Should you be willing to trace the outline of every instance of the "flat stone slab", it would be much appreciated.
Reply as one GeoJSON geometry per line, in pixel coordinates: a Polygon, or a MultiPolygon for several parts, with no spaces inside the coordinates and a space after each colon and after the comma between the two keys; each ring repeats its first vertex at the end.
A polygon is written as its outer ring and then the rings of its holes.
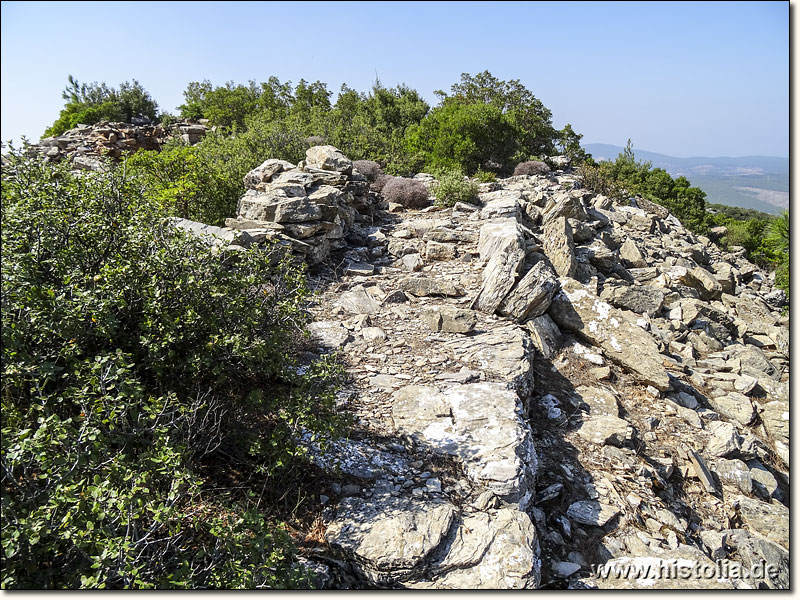
{"type": "Polygon", "coordinates": [[[584,386],[580,386],[574,391],[581,402],[586,405],[590,414],[594,416],[604,415],[616,417],[619,417],[619,405],[615,395],[611,391],[598,387],[584,386]]]}
{"type": "Polygon", "coordinates": [[[532,361],[535,351],[531,337],[526,330],[514,325],[494,327],[491,331],[449,341],[444,343],[462,363],[478,363],[480,369],[512,386],[524,399],[533,388],[534,378],[532,361]]]}
{"type": "Polygon", "coordinates": [[[445,500],[436,498],[429,499],[396,497],[387,494],[369,498],[351,497],[344,498],[339,505],[336,519],[330,524],[325,533],[325,539],[335,551],[353,561],[370,581],[377,584],[395,583],[412,577],[423,569],[425,560],[442,542],[450,529],[456,514],[456,508],[445,500]]]}
{"type": "Polygon", "coordinates": [[[347,342],[350,337],[349,331],[338,321],[317,321],[308,325],[307,329],[310,333],[312,341],[321,345],[326,348],[339,349],[347,342]]]}
{"type": "Polygon", "coordinates": [[[751,528],[768,539],[789,550],[789,509],[777,501],[767,503],[756,499],[743,496],[734,496],[727,499],[731,502],[738,503],[738,511],[745,523],[751,528]]]}
{"type": "Polygon", "coordinates": [[[407,587],[414,589],[535,589],[540,581],[539,546],[535,528],[529,516],[524,512],[510,508],[503,508],[463,516],[443,552],[437,551],[441,558],[432,562],[431,569],[434,575],[430,581],[415,582],[407,587]]]}
{"type": "Polygon", "coordinates": [[[459,297],[465,295],[461,286],[452,281],[425,277],[407,277],[398,281],[398,287],[405,292],[407,292],[419,297],[424,296],[440,296],[459,297]]]}
{"type": "Polygon", "coordinates": [[[333,440],[328,442],[323,449],[317,440],[307,433],[301,436],[301,444],[308,448],[312,461],[320,468],[327,471],[339,471],[350,476],[366,480],[374,480],[385,476],[407,475],[410,469],[407,459],[400,454],[380,449],[375,447],[367,441],[342,439],[333,440]]]}
{"type": "Polygon", "coordinates": [[[355,314],[371,314],[377,312],[380,308],[380,304],[371,296],[367,293],[364,287],[359,285],[343,293],[338,300],[338,304],[348,312],[355,314]]]}
{"type": "Polygon", "coordinates": [[[661,391],[666,391],[669,387],[669,377],[663,365],[663,359],[655,342],[648,332],[630,322],[621,312],[602,300],[574,279],[561,277],[562,290],[554,298],[549,311],[550,316],[563,329],[570,330],[594,345],[602,348],[607,357],[627,370],[637,374],[643,382],[651,385],[661,391]]]}
{"type": "Polygon", "coordinates": [[[593,416],[589,415],[584,417],[581,427],[577,430],[577,434],[588,441],[602,445],[607,444],[617,446],[622,446],[632,438],[632,429],[630,425],[626,420],[610,415],[601,415],[593,416]]]}
{"type": "Polygon", "coordinates": [[[500,498],[523,507],[530,501],[537,465],[537,461],[529,425],[525,422],[521,401],[515,392],[502,383],[482,382],[453,386],[441,392],[434,387],[424,386],[406,386],[393,394],[392,419],[397,430],[439,453],[454,456],[460,460],[469,479],[487,488],[500,498]]]}
{"type": "Polygon", "coordinates": [[[597,501],[585,500],[574,502],[567,510],[567,516],[573,520],[581,524],[599,527],[603,526],[620,512],[617,508],[597,501]]]}

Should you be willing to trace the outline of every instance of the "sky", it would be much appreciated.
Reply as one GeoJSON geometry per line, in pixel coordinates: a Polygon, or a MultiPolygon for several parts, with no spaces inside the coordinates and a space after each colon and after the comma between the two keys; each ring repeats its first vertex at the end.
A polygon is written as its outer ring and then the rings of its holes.
{"type": "Polygon", "coordinates": [[[489,71],[501,80],[517,79],[552,111],[554,126],[570,123],[586,142],[624,145],[629,137],[636,148],[680,157],[765,155],[787,157],[789,150],[789,2],[464,2],[460,3],[306,2],[1,2],[2,141],[37,140],[65,105],[61,95],[70,74],[82,82],[104,82],[113,87],[136,78],[164,110],[175,113],[188,83],[209,79],[214,85],[265,81],[273,74],[283,81],[323,81],[335,94],[342,84],[367,92],[377,77],[386,87],[403,83],[418,90],[433,107],[438,102],[433,92],[458,82],[462,73],[489,71]]]}

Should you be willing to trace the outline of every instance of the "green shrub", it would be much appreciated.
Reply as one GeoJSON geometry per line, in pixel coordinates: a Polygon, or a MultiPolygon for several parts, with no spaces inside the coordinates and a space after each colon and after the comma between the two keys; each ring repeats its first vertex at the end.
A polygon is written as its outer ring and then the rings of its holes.
{"type": "Polygon", "coordinates": [[[448,98],[442,105],[432,110],[420,124],[409,127],[406,134],[406,148],[416,166],[430,172],[442,170],[459,170],[467,174],[492,165],[496,168],[502,168],[510,164],[516,148],[514,128],[500,108],[491,104],[470,104],[455,98],[448,98]]]}
{"type": "Polygon", "coordinates": [[[547,164],[541,161],[526,161],[518,164],[515,168],[513,174],[514,176],[527,175],[529,176],[534,175],[544,175],[549,173],[550,169],[547,164]]]}
{"type": "Polygon", "coordinates": [[[268,486],[293,487],[285,477],[300,465],[303,453],[293,442],[300,431],[326,435],[338,428],[331,386],[338,373],[329,361],[298,369],[294,350],[306,318],[302,309],[306,292],[303,272],[273,252],[241,252],[234,267],[200,240],[165,224],[164,213],[120,167],[104,174],[72,175],[64,167],[44,164],[11,149],[2,168],[2,542],[2,588],[291,587],[308,585],[295,565],[291,540],[269,514],[261,498],[268,486]]]}
{"type": "Polygon", "coordinates": [[[416,209],[426,207],[431,204],[427,187],[420,182],[409,178],[397,177],[393,177],[382,187],[382,193],[385,200],[399,204],[406,208],[416,209]]]}
{"type": "Polygon", "coordinates": [[[458,202],[473,202],[477,200],[479,188],[475,182],[464,177],[460,172],[454,171],[450,171],[437,174],[438,182],[434,184],[431,191],[436,196],[436,205],[452,207],[458,202]]]}
{"type": "Polygon", "coordinates": [[[491,171],[479,170],[475,173],[474,177],[478,182],[483,183],[491,183],[496,181],[497,177],[495,173],[491,171]]]}

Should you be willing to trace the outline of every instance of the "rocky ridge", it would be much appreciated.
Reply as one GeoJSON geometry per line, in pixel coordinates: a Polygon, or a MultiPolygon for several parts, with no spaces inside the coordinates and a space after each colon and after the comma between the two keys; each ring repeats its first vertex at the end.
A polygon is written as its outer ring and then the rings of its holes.
{"type": "Polygon", "coordinates": [[[275,238],[313,265],[311,282],[317,289],[310,330],[314,352],[339,352],[352,378],[337,402],[357,420],[350,439],[333,440],[324,452],[307,439],[318,466],[329,471],[334,482],[318,498],[325,507],[325,542],[310,555],[325,586],[430,589],[788,587],[788,321],[779,311],[786,298],[772,288],[771,278],[736,252],[724,253],[710,239],[689,233],[664,208],[636,198],[621,202],[587,192],[568,168],[543,176],[520,176],[482,185],[480,204],[390,213],[344,156],[333,147],[314,147],[300,165],[268,160],[245,177],[248,189],[227,229],[177,222],[230,249],[275,238]],[[613,578],[597,576],[591,565],[613,568],[658,566],[674,560],[709,568],[722,559],[747,571],[765,561],[775,570],[750,576],[613,578]]]}

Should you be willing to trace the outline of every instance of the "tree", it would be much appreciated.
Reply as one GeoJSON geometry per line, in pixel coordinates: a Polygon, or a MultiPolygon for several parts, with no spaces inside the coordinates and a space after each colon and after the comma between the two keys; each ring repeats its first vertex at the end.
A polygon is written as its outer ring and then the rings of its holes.
{"type": "Polygon", "coordinates": [[[514,127],[517,146],[514,161],[519,162],[536,157],[543,157],[555,153],[555,141],[560,137],[552,125],[552,113],[518,80],[503,81],[495,77],[487,70],[474,76],[467,73],[461,74],[461,82],[451,86],[451,95],[470,103],[490,104],[498,108],[514,127]]]}
{"type": "Polygon", "coordinates": [[[102,83],[81,84],[77,79],[69,74],[68,85],[61,94],[66,103],[57,120],[44,133],[45,137],[59,135],[81,123],[91,125],[102,120],[131,122],[136,118],[154,121],[158,118],[158,105],[137,80],[121,83],[119,91],[102,83]]]}
{"type": "Polygon", "coordinates": [[[416,162],[428,170],[457,170],[471,174],[479,169],[496,170],[510,167],[516,146],[515,129],[498,107],[492,104],[468,103],[458,98],[446,98],[442,105],[432,110],[420,124],[409,128],[406,137],[406,148],[416,162]]]}

